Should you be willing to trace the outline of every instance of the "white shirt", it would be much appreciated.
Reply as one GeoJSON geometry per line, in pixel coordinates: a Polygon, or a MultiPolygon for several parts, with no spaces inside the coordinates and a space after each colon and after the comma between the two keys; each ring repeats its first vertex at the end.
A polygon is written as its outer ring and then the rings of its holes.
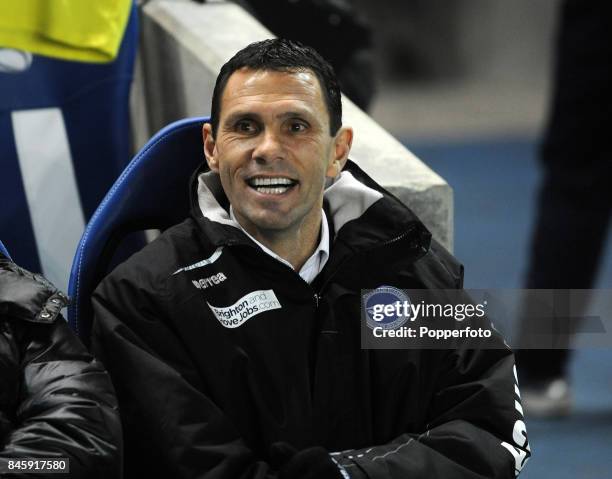
{"type": "MultiPolygon", "coordinates": [[[[329,258],[329,229],[325,213],[322,209],[322,215],[321,230],[319,243],[315,251],[306,261],[298,273],[302,279],[310,284],[322,270],[329,258]]],[[[273,251],[258,241],[252,236],[240,225],[233,212],[233,209],[230,205],[230,218],[236,222],[240,227],[240,229],[266,253],[277,260],[293,269],[293,266],[286,260],[278,255],[273,251]]]]}

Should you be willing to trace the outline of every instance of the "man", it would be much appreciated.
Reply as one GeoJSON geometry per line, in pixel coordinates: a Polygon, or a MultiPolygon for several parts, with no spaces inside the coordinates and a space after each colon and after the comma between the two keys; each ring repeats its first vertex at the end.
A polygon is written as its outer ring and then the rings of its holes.
{"type": "MultiPolygon", "coordinates": [[[[604,3],[564,0],[559,6],[558,32],[556,42],[556,60],[548,123],[538,152],[543,172],[537,206],[537,218],[532,232],[529,263],[525,283],[527,289],[554,289],[569,298],[568,289],[593,289],[602,261],[612,213],[612,191],[609,186],[612,175],[609,136],[610,125],[608,120],[612,106],[612,65],[609,60],[612,54],[612,17],[608,14],[604,3]]],[[[543,321],[522,318],[520,325],[520,344],[526,348],[517,352],[517,364],[526,387],[524,398],[526,409],[531,415],[543,417],[565,416],[571,413],[573,406],[568,367],[571,357],[571,337],[577,326],[558,320],[551,326],[550,337],[555,340],[555,349],[537,349],[529,340],[538,335],[533,330],[547,327],[543,321]]],[[[586,314],[587,303],[580,311],[573,303],[571,317],[586,314]]]]}
{"type": "Polygon", "coordinates": [[[122,461],[121,425],[114,392],[110,379],[100,363],[91,357],[59,314],[66,303],[66,297],[39,275],[35,275],[17,266],[4,253],[0,242],[0,477],[29,477],[64,471],[64,477],[88,479],[92,478],[109,479],[121,477],[122,461]],[[51,459],[50,463],[39,461],[34,467],[27,464],[40,459],[51,459]]]}
{"type": "Polygon", "coordinates": [[[354,133],[341,124],[341,97],[332,69],[314,50],[286,40],[268,40],[247,46],[222,67],[213,94],[211,123],[203,126],[204,150],[208,166],[195,173],[192,185],[193,216],[174,227],[114,271],[99,287],[94,296],[95,317],[93,345],[113,375],[124,420],[127,476],[227,478],[298,478],[515,477],[529,454],[524,425],[516,408],[512,353],[508,349],[484,350],[362,350],[360,344],[361,290],[390,284],[398,288],[460,288],[462,268],[430,238],[428,231],[408,209],[347,160],[354,133]]]}

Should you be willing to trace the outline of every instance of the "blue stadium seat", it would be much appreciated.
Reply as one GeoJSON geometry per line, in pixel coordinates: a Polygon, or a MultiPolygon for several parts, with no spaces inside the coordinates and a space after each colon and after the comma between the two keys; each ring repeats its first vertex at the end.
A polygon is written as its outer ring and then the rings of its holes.
{"type": "MultiPolygon", "coordinates": [[[[22,60],[13,65],[0,55],[0,160],[2,166],[2,187],[0,191],[0,227],[3,239],[19,265],[33,272],[41,273],[59,289],[65,290],[68,282],[72,258],[85,226],[105,194],[130,160],[129,95],[138,41],[138,10],[134,3],[118,56],[111,63],[98,63],[71,61],[0,48],[0,53],[11,53],[22,60]]],[[[50,20],[64,10],[61,2],[43,2],[50,20]]]]}
{"type": "Polygon", "coordinates": [[[0,253],[2,253],[2,254],[10,259],[10,256],[7,250],[1,240],[0,243],[0,253]]]}
{"type": "Polygon", "coordinates": [[[123,239],[133,232],[154,229],[164,230],[186,218],[190,209],[188,190],[190,176],[204,160],[202,136],[202,126],[209,118],[191,118],[172,123],[157,133],[130,162],[100,204],[90,220],[80,241],[74,259],[70,276],[68,292],[72,300],[68,310],[68,322],[84,343],[89,345],[93,312],[90,299],[93,291],[108,271],[115,252],[123,239]]]}

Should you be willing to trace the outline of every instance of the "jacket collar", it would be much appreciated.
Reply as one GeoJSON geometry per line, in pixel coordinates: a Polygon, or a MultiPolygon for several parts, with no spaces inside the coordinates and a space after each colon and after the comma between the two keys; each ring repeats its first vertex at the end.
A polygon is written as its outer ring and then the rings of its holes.
{"type": "MultiPolygon", "coordinates": [[[[409,237],[412,245],[426,251],[429,247],[431,235],[419,219],[405,205],[375,182],[353,162],[349,160],[341,174],[324,192],[324,205],[331,228],[332,242],[341,241],[347,244],[353,250],[369,249],[402,238],[409,237]]],[[[209,171],[205,163],[193,174],[191,189],[192,215],[205,230],[210,240],[216,245],[250,243],[238,224],[229,214],[229,202],[222,188],[219,175],[209,171]]]]}
{"type": "Polygon", "coordinates": [[[43,323],[52,323],[60,313],[61,309],[68,303],[68,298],[40,275],[31,273],[17,265],[0,253],[0,317],[4,317],[43,323]]]}

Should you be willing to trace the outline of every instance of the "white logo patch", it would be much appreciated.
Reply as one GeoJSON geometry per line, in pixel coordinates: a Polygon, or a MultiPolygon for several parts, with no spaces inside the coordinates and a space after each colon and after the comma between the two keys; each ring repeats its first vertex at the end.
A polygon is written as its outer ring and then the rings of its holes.
{"type": "Polygon", "coordinates": [[[281,305],[275,295],[274,290],[258,290],[247,294],[232,305],[227,307],[217,307],[207,304],[215,316],[224,327],[229,328],[234,328],[238,327],[252,317],[260,313],[267,311],[281,308],[281,305]]]}
{"type": "Polygon", "coordinates": [[[192,280],[192,282],[197,289],[205,289],[212,286],[219,284],[228,278],[221,272],[214,275],[196,280],[192,280]]]}

